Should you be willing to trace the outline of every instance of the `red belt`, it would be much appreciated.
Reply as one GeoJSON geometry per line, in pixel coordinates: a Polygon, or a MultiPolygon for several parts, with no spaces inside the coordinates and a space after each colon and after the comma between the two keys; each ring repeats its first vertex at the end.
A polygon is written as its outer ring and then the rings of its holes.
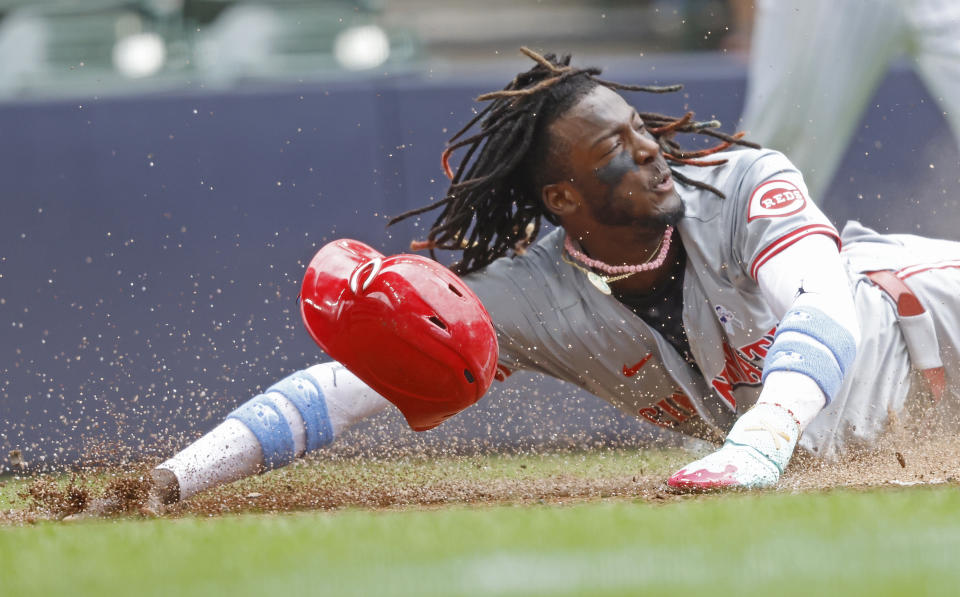
{"type": "Polygon", "coordinates": [[[909,286],[892,271],[887,270],[863,272],[874,284],[888,294],[896,305],[898,320],[909,317],[920,319],[919,325],[900,326],[913,363],[934,360],[933,366],[919,369],[927,383],[935,401],[939,401],[945,389],[945,370],[939,358],[939,347],[936,341],[936,333],[932,319],[909,286]],[[918,359],[917,355],[926,355],[924,359],[918,359]],[[931,350],[935,351],[935,355],[930,355],[931,350]]]}

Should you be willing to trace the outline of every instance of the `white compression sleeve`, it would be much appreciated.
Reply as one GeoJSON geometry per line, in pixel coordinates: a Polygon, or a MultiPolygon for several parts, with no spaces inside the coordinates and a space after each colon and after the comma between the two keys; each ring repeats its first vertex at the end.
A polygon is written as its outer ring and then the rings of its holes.
{"type": "Polygon", "coordinates": [[[837,323],[841,325],[858,340],[860,333],[849,279],[843,267],[835,241],[824,235],[817,234],[802,238],[769,260],[758,270],[757,278],[762,294],[778,318],[782,317],[800,296],[811,295],[805,299],[829,316],[837,323]]]}
{"type": "Polygon", "coordinates": [[[169,470],[177,477],[181,500],[208,488],[231,482],[258,473],[263,467],[263,457],[260,445],[256,437],[243,423],[236,419],[228,419],[171,458],[161,464],[157,468],[169,470]]]}
{"type": "MultiPolygon", "coordinates": [[[[847,331],[858,346],[860,331],[848,276],[842,266],[835,241],[826,236],[813,234],[798,241],[768,261],[758,272],[758,280],[762,293],[779,319],[797,304],[812,307],[827,315],[832,322],[847,331]]],[[[801,373],[786,371],[773,371],[766,378],[758,403],[779,404],[793,413],[800,424],[801,430],[820,412],[828,399],[815,380],[801,373]]],[[[798,333],[784,332],[783,339],[804,341],[798,333]]]]}
{"type": "MultiPolygon", "coordinates": [[[[178,479],[181,500],[203,490],[261,472],[265,467],[265,450],[257,436],[245,422],[231,416],[217,427],[174,456],[157,467],[171,471],[178,479]]],[[[385,409],[390,403],[368,387],[339,363],[332,362],[316,365],[286,378],[303,378],[312,382],[322,393],[326,417],[332,436],[327,443],[351,425],[385,409]]],[[[273,429],[289,430],[293,455],[300,456],[307,452],[308,434],[304,418],[297,406],[281,392],[272,390],[280,384],[250,402],[265,398],[281,416],[274,419],[273,429]]]]}

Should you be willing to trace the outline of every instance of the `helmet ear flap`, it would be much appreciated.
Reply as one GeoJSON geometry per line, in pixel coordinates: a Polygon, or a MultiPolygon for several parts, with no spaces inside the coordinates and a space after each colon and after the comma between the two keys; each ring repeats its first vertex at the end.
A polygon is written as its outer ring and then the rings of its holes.
{"type": "Polygon", "coordinates": [[[496,336],[490,317],[474,293],[452,272],[435,261],[420,256],[403,254],[386,257],[361,242],[343,239],[326,245],[312,259],[305,274],[301,292],[301,314],[308,331],[322,349],[399,408],[412,428],[419,431],[429,429],[474,403],[487,391],[494,377],[498,355],[496,336]]]}

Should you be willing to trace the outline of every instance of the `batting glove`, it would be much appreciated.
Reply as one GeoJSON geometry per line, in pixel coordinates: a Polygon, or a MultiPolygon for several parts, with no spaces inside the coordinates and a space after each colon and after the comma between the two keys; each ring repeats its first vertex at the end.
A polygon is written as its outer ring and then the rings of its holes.
{"type": "Polygon", "coordinates": [[[703,491],[719,489],[757,489],[770,487],[776,484],[794,452],[800,431],[799,423],[790,411],[778,405],[763,403],[757,405],[738,419],[730,431],[724,444],[720,449],[688,465],[672,475],[668,481],[669,487],[689,491],[703,491]]]}

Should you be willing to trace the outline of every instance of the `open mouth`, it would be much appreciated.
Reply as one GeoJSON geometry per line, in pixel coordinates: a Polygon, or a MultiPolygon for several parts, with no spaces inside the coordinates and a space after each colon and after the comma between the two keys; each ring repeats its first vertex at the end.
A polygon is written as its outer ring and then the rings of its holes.
{"type": "Polygon", "coordinates": [[[659,192],[669,191],[673,189],[674,184],[672,175],[668,168],[655,173],[651,181],[653,190],[659,192]]]}

